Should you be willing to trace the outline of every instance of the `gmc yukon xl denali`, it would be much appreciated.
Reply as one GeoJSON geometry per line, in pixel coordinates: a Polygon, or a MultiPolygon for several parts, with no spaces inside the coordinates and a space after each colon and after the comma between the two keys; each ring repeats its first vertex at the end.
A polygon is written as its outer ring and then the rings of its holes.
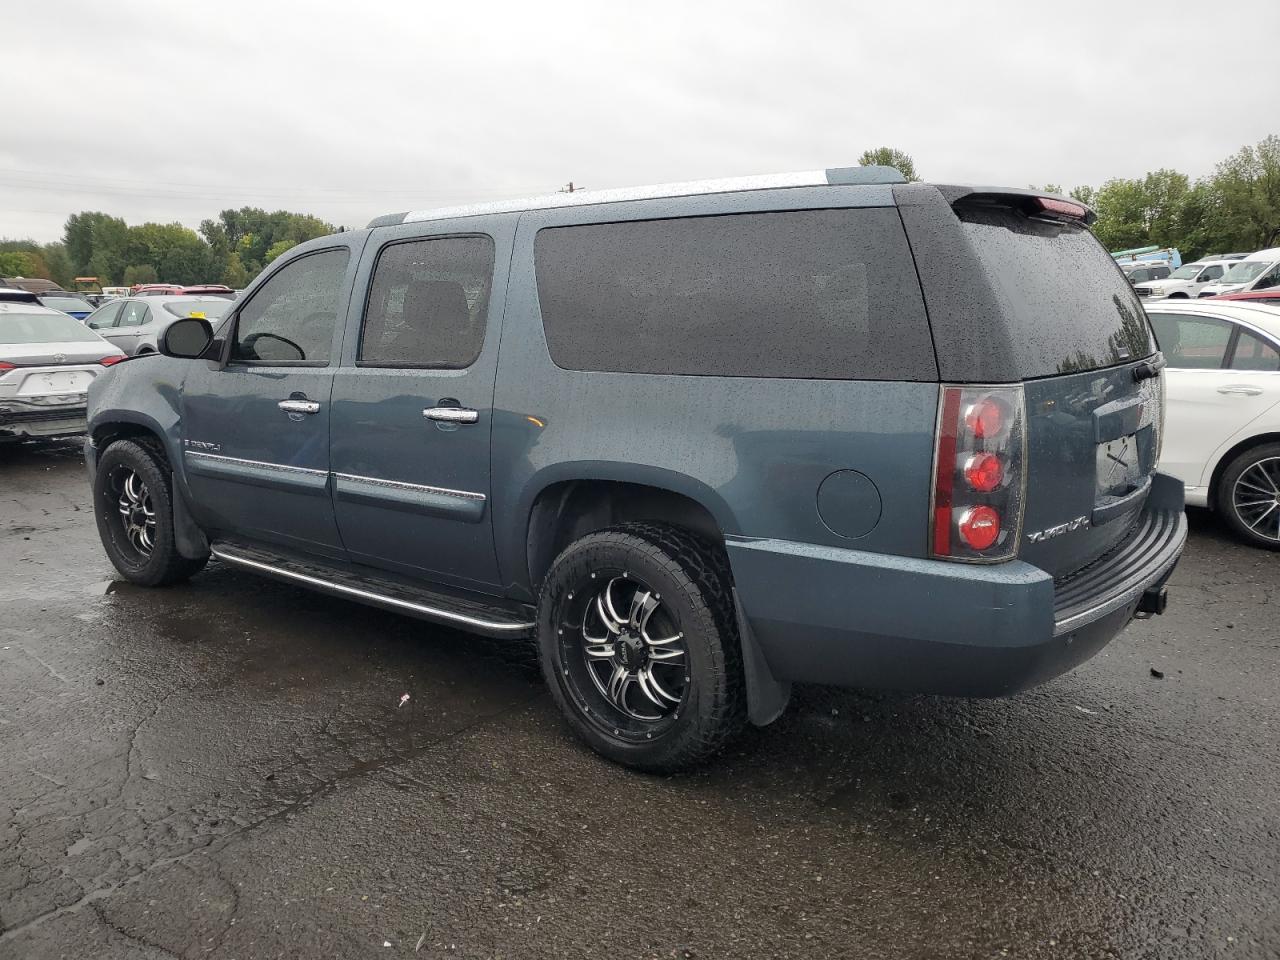
{"type": "Polygon", "coordinates": [[[1163,612],[1166,582],[1186,542],[1181,483],[1156,471],[1163,425],[1163,362],[1134,289],[1087,228],[1093,213],[1069,199],[1019,190],[908,184],[890,168],[865,167],[552,197],[400,214],[298,246],[271,264],[216,327],[197,317],[169,325],[156,355],[119,364],[91,385],[87,455],[102,542],[121,575],[137,584],[168,585],[197,574],[211,556],[222,563],[465,630],[536,645],[547,684],[572,729],[600,754],[645,770],[671,770],[703,761],[746,723],[775,720],[797,681],[984,697],[1010,694],[1063,673],[1098,651],[1133,618],[1163,612]]]}

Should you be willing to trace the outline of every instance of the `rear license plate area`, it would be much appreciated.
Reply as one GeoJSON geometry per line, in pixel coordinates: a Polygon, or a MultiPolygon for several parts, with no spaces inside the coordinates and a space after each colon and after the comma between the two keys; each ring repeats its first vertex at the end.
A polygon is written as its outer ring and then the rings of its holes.
{"type": "Polygon", "coordinates": [[[1096,451],[1096,498],[1119,497],[1137,489],[1144,479],[1136,434],[1131,434],[1098,444],[1096,451]]]}
{"type": "Polygon", "coordinates": [[[18,392],[19,397],[47,395],[85,393],[93,377],[88,371],[56,371],[29,374],[24,380],[18,392]]]}

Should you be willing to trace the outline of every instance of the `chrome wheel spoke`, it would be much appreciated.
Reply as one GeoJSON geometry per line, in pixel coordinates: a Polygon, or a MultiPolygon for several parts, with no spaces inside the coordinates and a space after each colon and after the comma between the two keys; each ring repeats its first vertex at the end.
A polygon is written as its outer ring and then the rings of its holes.
{"type": "Polygon", "coordinates": [[[611,594],[614,584],[618,582],[618,577],[608,583],[597,599],[598,611],[606,627],[611,633],[618,634],[622,632],[625,623],[614,607],[611,594]]]}
{"type": "Polygon", "coordinates": [[[642,639],[651,647],[665,646],[674,644],[683,639],[683,633],[678,633],[672,637],[659,638],[655,639],[648,636],[647,633],[642,633],[642,639]]]}
{"type": "Polygon", "coordinates": [[[589,659],[598,660],[606,660],[612,658],[615,653],[612,643],[606,642],[600,643],[589,643],[584,646],[584,653],[589,659]]]}
{"type": "Polygon", "coordinates": [[[651,592],[638,588],[633,596],[627,624],[632,630],[643,631],[647,626],[648,621],[659,605],[659,601],[653,597],[651,592]]]}
{"type": "Polygon", "coordinates": [[[677,660],[684,657],[684,650],[680,648],[668,648],[661,647],[649,650],[649,657],[651,661],[659,663],[664,663],[677,660]]]}
{"type": "Polygon", "coordinates": [[[1256,530],[1263,520],[1274,511],[1276,510],[1277,504],[1273,503],[1252,522],[1246,521],[1250,528],[1256,530]]]}
{"type": "Polygon", "coordinates": [[[639,687],[644,695],[652,704],[660,709],[665,708],[667,704],[661,699],[648,668],[647,667],[637,672],[637,682],[639,687]]]}
{"type": "Polygon", "coordinates": [[[680,698],[672,695],[663,688],[654,675],[652,669],[652,665],[647,665],[640,673],[640,677],[642,681],[647,682],[649,688],[653,689],[661,697],[670,703],[675,704],[679,702],[680,698]]]}

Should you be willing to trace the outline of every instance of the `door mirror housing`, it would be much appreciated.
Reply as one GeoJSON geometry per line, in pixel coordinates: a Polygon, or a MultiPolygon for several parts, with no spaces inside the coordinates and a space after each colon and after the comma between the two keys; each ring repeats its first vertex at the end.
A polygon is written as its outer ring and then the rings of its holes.
{"type": "Polygon", "coordinates": [[[162,331],[158,341],[159,352],[165,356],[188,359],[200,359],[213,340],[213,329],[207,319],[199,317],[188,317],[174,321],[162,331]]]}

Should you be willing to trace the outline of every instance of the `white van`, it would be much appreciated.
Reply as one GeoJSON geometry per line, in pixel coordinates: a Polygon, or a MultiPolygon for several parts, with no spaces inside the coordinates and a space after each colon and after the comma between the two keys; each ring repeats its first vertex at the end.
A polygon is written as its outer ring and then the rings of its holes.
{"type": "Polygon", "coordinates": [[[1275,288],[1280,287],[1280,246],[1252,253],[1232,266],[1219,281],[1205,286],[1199,291],[1198,297],[1209,297],[1223,294],[1275,288]]]}

